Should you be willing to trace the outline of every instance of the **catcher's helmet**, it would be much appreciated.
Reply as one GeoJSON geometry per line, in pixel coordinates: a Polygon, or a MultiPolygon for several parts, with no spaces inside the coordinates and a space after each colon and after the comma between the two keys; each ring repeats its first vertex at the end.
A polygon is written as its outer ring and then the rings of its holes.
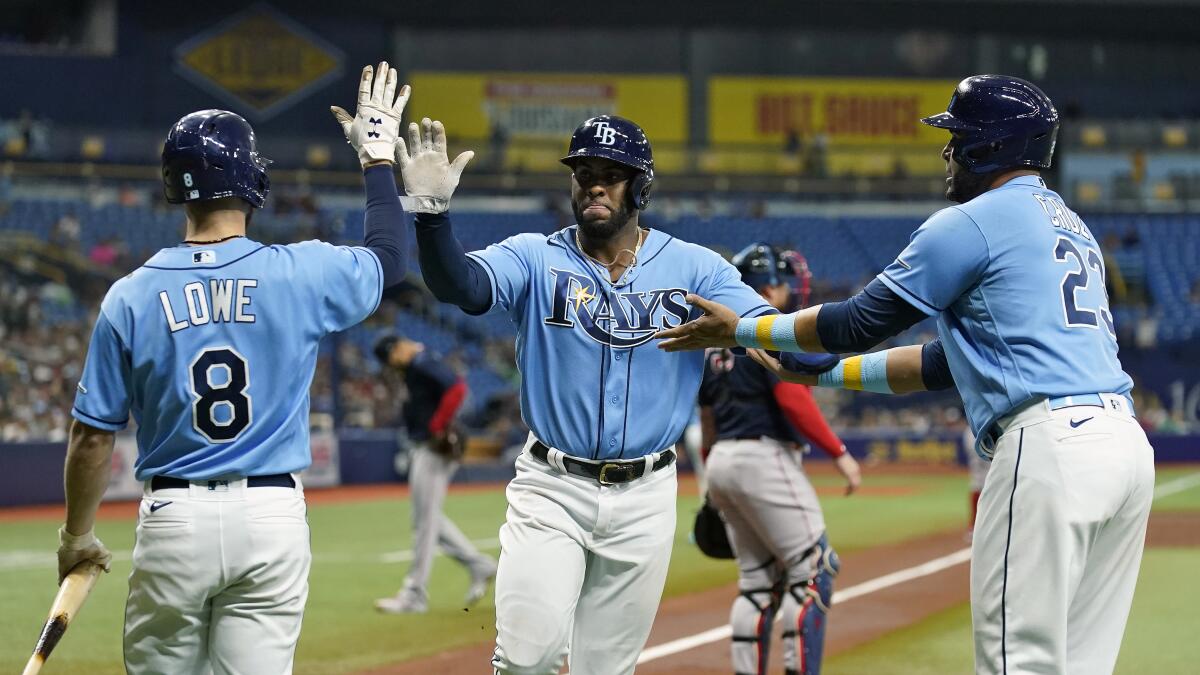
{"type": "Polygon", "coordinates": [[[792,301],[796,306],[793,311],[805,308],[808,304],[812,291],[811,287],[812,273],[803,254],[796,250],[785,250],[780,255],[781,264],[788,269],[784,276],[792,289],[792,301]]]}
{"type": "Polygon", "coordinates": [[[1020,78],[997,75],[977,75],[961,80],[952,96],[946,112],[921,119],[924,124],[960,133],[953,143],[952,157],[973,173],[986,173],[1000,169],[1019,167],[1049,169],[1059,126],[1059,116],[1051,101],[1037,86],[1020,78]]]}
{"type": "Polygon", "coordinates": [[[182,118],[172,126],[165,141],[162,154],[162,173],[166,200],[173,204],[238,196],[257,208],[262,208],[270,188],[267,170],[270,160],[258,155],[254,131],[245,119],[233,112],[212,109],[194,112],[182,118]]]}
{"type": "Polygon", "coordinates": [[[614,115],[601,115],[587,120],[576,129],[572,135],[568,154],[560,161],[571,168],[579,158],[588,157],[606,158],[634,169],[638,172],[630,182],[627,191],[632,209],[644,209],[648,205],[651,186],[654,179],[654,165],[651,145],[643,130],[630,120],[614,115]]]}
{"type": "Polygon", "coordinates": [[[756,290],[764,286],[774,286],[788,282],[788,277],[791,273],[791,265],[783,259],[778,248],[764,242],[756,242],[747,246],[732,257],[731,262],[741,275],[742,282],[756,290]]]}

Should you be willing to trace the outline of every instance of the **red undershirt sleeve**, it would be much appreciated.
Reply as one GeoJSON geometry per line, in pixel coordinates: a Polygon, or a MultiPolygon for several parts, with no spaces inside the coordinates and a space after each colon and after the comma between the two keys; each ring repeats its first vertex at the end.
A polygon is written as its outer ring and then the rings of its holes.
{"type": "Polygon", "coordinates": [[[467,385],[464,380],[458,379],[453,385],[447,388],[443,394],[436,410],[429,423],[429,432],[435,435],[443,432],[448,426],[464,400],[468,391],[467,385]]]}
{"type": "Polygon", "coordinates": [[[801,433],[833,458],[839,457],[845,452],[843,444],[837,435],[832,431],[818,407],[809,387],[805,385],[780,381],[773,387],[773,394],[788,421],[801,433]]]}

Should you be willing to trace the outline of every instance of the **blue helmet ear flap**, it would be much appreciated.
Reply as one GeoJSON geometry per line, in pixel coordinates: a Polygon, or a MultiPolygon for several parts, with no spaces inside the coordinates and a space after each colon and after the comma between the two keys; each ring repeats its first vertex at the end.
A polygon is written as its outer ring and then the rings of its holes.
{"type": "Polygon", "coordinates": [[[642,210],[646,208],[650,200],[650,193],[654,178],[653,170],[651,170],[637,173],[630,181],[627,190],[627,195],[630,206],[634,209],[642,210]]]}

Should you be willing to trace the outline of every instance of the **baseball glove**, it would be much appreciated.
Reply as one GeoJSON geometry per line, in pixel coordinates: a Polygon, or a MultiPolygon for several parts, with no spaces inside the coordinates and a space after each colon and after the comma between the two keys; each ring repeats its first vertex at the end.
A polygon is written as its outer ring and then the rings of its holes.
{"type": "Polygon", "coordinates": [[[465,452],[466,438],[460,430],[454,427],[449,427],[443,432],[434,435],[430,442],[430,447],[434,453],[454,461],[461,459],[465,452]]]}
{"type": "Polygon", "coordinates": [[[696,543],[701,552],[710,557],[720,559],[731,559],[735,558],[728,536],[724,522],[718,509],[707,498],[696,516],[693,534],[696,543]]]}

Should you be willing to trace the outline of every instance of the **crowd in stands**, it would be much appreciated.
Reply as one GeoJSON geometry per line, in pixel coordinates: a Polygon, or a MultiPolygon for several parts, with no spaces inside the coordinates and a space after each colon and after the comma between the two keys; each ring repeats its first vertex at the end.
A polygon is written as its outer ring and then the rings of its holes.
{"type": "MultiPolygon", "coordinates": [[[[41,249],[19,250],[7,245],[0,259],[0,441],[63,440],[94,317],[107,286],[153,252],[131,249],[130,238],[85,229],[87,205],[81,205],[84,222],[72,212],[63,213],[36,230],[45,241],[41,249]]],[[[402,383],[382,372],[371,353],[372,340],[385,331],[420,325],[422,338],[470,381],[473,393],[464,409],[463,420],[473,434],[489,436],[504,448],[523,438],[512,327],[501,320],[499,327],[439,305],[419,284],[416,272],[409,282],[392,291],[378,313],[363,325],[326,342],[318,362],[311,395],[313,416],[347,428],[389,428],[398,426],[404,395],[402,383]]],[[[901,429],[918,433],[962,427],[960,403],[953,393],[912,398],[820,391],[822,406],[836,430],[901,429]]],[[[1144,244],[1135,227],[1115,231],[1110,227],[1103,235],[1109,289],[1120,331],[1136,333],[1131,341],[1122,334],[1122,349],[1137,348],[1138,317],[1151,317],[1156,295],[1149,258],[1142,255],[1144,244]]],[[[256,237],[270,242],[313,238],[340,240],[355,216],[322,210],[307,190],[283,191],[273,197],[273,207],[255,219],[256,237]]],[[[1140,418],[1152,431],[1179,432],[1190,428],[1187,416],[1143,388],[1137,391],[1140,418]]],[[[830,271],[813,278],[813,303],[846,298],[870,277],[859,274],[838,275],[830,271]]],[[[1193,276],[1178,292],[1200,314],[1200,277],[1193,276]]],[[[925,321],[897,343],[918,343],[933,338],[933,323],[925,321]]],[[[131,211],[150,208],[142,197],[131,193],[117,202],[131,211]]],[[[861,238],[853,224],[822,236],[861,238]]],[[[809,256],[815,267],[841,265],[841,261],[809,256]]],[[[687,223],[690,233],[706,231],[707,219],[687,223]]],[[[713,218],[710,231],[721,233],[723,218],[713,218]]],[[[675,221],[665,218],[656,224],[670,231],[675,221]]],[[[846,247],[842,240],[830,240],[828,247],[846,247]]],[[[741,236],[753,236],[751,220],[741,236]]],[[[0,228],[0,238],[14,233],[0,228]]]]}

